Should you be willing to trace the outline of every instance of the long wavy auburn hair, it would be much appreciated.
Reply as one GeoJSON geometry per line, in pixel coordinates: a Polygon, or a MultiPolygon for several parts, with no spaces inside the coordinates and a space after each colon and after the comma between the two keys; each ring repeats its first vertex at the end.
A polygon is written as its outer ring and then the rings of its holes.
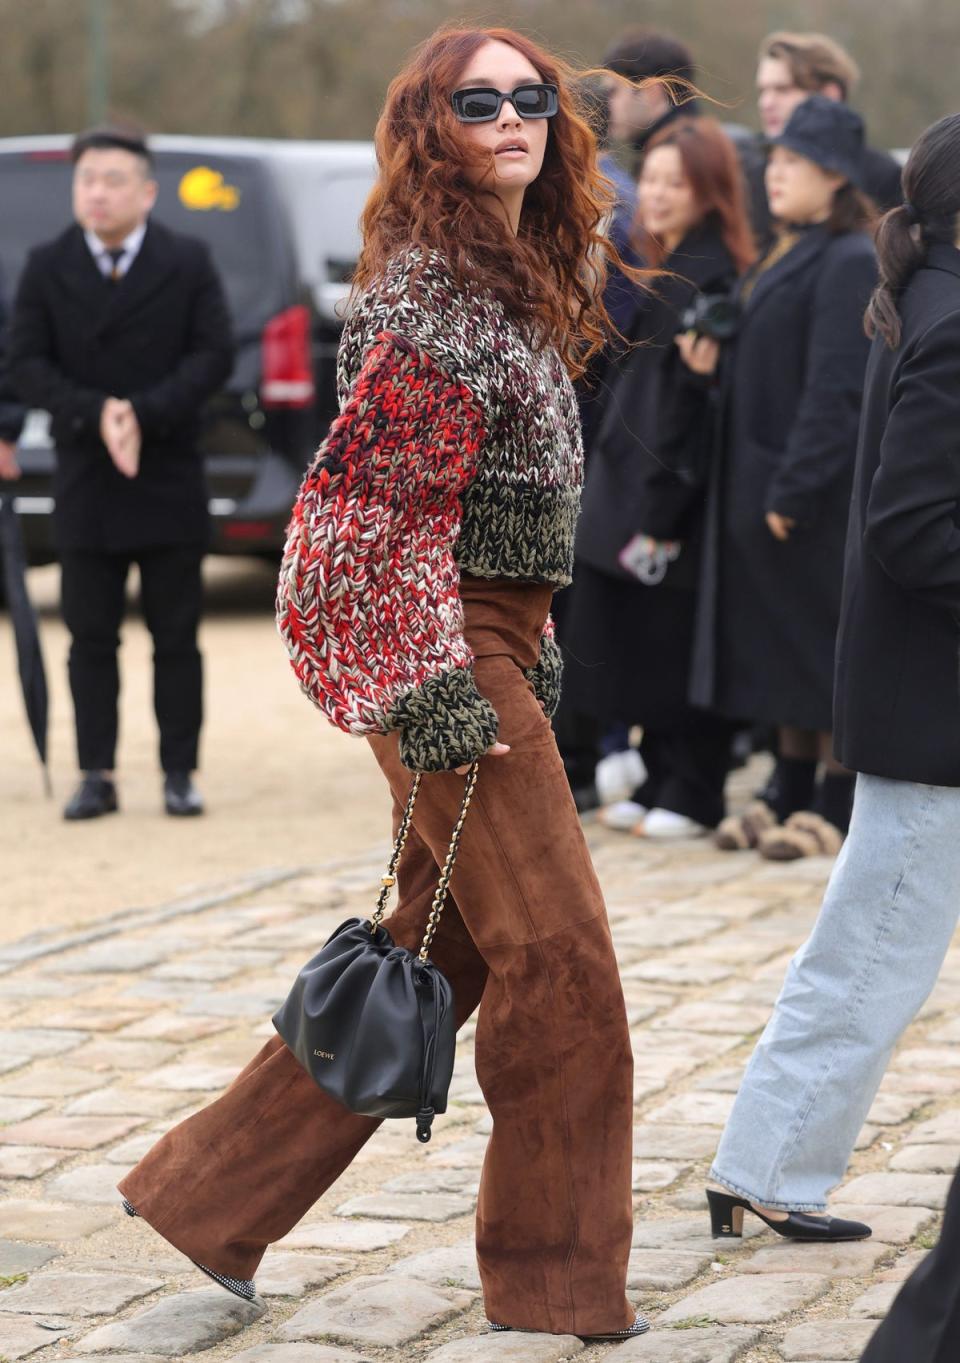
{"type": "MultiPolygon", "coordinates": [[[[699,116],[676,119],[650,140],[645,149],[645,156],[649,156],[659,147],[675,147],[680,157],[684,175],[690,185],[701,222],[716,227],[739,272],[743,272],[755,261],[756,251],[747,211],[742,172],[734,145],[718,123],[710,118],[699,116]]],[[[640,225],[637,234],[637,244],[644,258],[652,265],[660,265],[667,255],[662,245],[640,225]]]]}
{"type": "Polygon", "coordinates": [[[488,290],[512,318],[529,324],[535,346],[554,345],[575,377],[614,331],[601,297],[608,267],[620,267],[638,283],[647,283],[654,272],[629,270],[602,231],[617,196],[613,185],[598,168],[596,138],[589,123],[590,93],[582,74],[512,29],[451,26],[441,28],[424,42],[390,85],[374,138],[380,174],[360,219],[364,243],[353,282],[359,290],[374,286],[390,259],[412,246],[441,253],[454,277],[466,287],[488,290]],[[488,192],[471,183],[466,169],[479,150],[467,142],[449,101],[463,69],[479,48],[491,40],[507,43],[528,59],[544,81],[558,85],[560,109],[550,121],[542,170],[525,192],[518,234],[514,239],[488,192]]]}

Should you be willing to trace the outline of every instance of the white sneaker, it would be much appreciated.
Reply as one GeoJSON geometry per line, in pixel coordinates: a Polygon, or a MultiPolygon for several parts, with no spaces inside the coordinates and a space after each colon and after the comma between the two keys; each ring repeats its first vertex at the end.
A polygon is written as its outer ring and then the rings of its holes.
{"type": "Polygon", "coordinates": [[[644,819],[648,812],[646,808],[640,804],[631,800],[620,800],[603,808],[598,815],[599,822],[608,829],[618,831],[631,832],[644,819]]]}
{"type": "Polygon", "coordinates": [[[600,760],[595,769],[595,783],[601,803],[605,805],[627,800],[631,793],[647,780],[647,772],[639,752],[632,747],[620,752],[615,752],[600,760]]]}
{"type": "Polygon", "coordinates": [[[646,816],[643,822],[642,835],[647,838],[658,840],[670,840],[706,836],[708,829],[691,818],[663,808],[654,808],[646,816]]]}

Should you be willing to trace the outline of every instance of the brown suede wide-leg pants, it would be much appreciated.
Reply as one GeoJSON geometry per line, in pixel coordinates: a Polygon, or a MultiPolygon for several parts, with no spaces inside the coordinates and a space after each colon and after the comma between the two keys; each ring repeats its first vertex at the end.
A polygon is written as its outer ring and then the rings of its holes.
{"type": "MultiPolygon", "coordinates": [[[[509,756],[484,758],[432,957],[452,982],[460,1023],[480,1005],[475,1044],[477,1074],[494,1122],[483,1170],[477,1212],[477,1247],[487,1316],[498,1323],[556,1333],[595,1334],[626,1328],[635,1318],[624,1292],[631,1236],[632,1060],[624,1002],[603,901],[549,724],[523,673],[536,662],[551,589],[537,584],[461,579],[467,638],[476,656],[477,684],[500,716],[500,740],[511,745],[509,756]]],[[[342,1172],[380,1123],[351,1113],[317,1089],[278,1037],[268,1042],[220,1098],[167,1133],[120,1185],[123,1194],[155,1229],[189,1257],[226,1275],[251,1279],[267,1245],[286,1234],[342,1172]]],[[[463,777],[442,772],[424,777],[399,875],[400,906],[385,924],[397,941],[411,948],[419,944],[462,794],[463,777]]],[[[399,760],[396,734],[369,740],[394,794],[395,819],[409,792],[412,777],[399,760]]]]}

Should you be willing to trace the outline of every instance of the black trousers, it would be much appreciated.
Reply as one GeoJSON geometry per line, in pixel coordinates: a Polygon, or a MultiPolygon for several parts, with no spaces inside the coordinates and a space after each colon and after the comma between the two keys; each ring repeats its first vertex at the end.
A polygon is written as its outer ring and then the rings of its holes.
{"type": "Polygon", "coordinates": [[[121,553],[69,550],[61,552],[61,597],[63,617],[71,636],[69,676],[75,711],[79,766],[84,772],[114,769],[118,722],[119,671],[117,655],[124,609],[125,586],[131,564],[137,562],[140,571],[142,608],[154,645],[154,707],[160,731],[160,762],[164,772],[195,770],[202,717],[202,660],[196,643],[202,600],[201,566],[204,552],[201,547],[177,545],[121,553]]]}
{"type": "Polygon", "coordinates": [[[736,726],[725,718],[690,707],[669,726],[645,729],[640,748],[648,773],[648,780],[631,797],[648,808],[659,807],[690,818],[707,827],[715,827],[725,814],[724,785],[732,763],[731,746],[736,726]]]}
{"type": "Polygon", "coordinates": [[[960,1174],[959,1170],[952,1183],[939,1242],[907,1280],[896,1299],[887,1317],[871,1340],[862,1356],[862,1363],[955,1363],[960,1354],[960,1203],[960,1174]]]}
{"type": "Polygon", "coordinates": [[[563,653],[564,675],[559,704],[552,721],[555,736],[569,784],[573,790],[593,785],[596,766],[600,756],[601,723],[593,716],[582,713],[570,699],[572,672],[583,665],[565,647],[568,615],[572,601],[572,591],[569,587],[556,593],[553,598],[551,610],[555,625],[557,641],[563,653]]]}

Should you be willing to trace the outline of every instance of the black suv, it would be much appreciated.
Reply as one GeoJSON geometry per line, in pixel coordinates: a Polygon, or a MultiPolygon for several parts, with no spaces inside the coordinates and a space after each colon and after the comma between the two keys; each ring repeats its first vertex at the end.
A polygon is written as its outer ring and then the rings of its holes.
{"type": "MultiPolygon", "coordinates": [[[[359,249],[359,215],[376,173],[373,144],[166,136],[150,138],[160,190],[154,214],[158,221],[207,242],[228,294],[238,352],[231,379],[204,409],[201,442],[209,489],[214,553],[277,554],[302,473],[336,411],[335,360],[343,304],[359,249]]],[[[70,137],[0,138],[0,261],[10,304],[29,249],[57,235],[71,221],[70,137]]],[[[18,447],[23,478],[11,486],[32,564],[53,560],[51,476],[55,457],[46,412],[29,413],[18,447]]]]}

